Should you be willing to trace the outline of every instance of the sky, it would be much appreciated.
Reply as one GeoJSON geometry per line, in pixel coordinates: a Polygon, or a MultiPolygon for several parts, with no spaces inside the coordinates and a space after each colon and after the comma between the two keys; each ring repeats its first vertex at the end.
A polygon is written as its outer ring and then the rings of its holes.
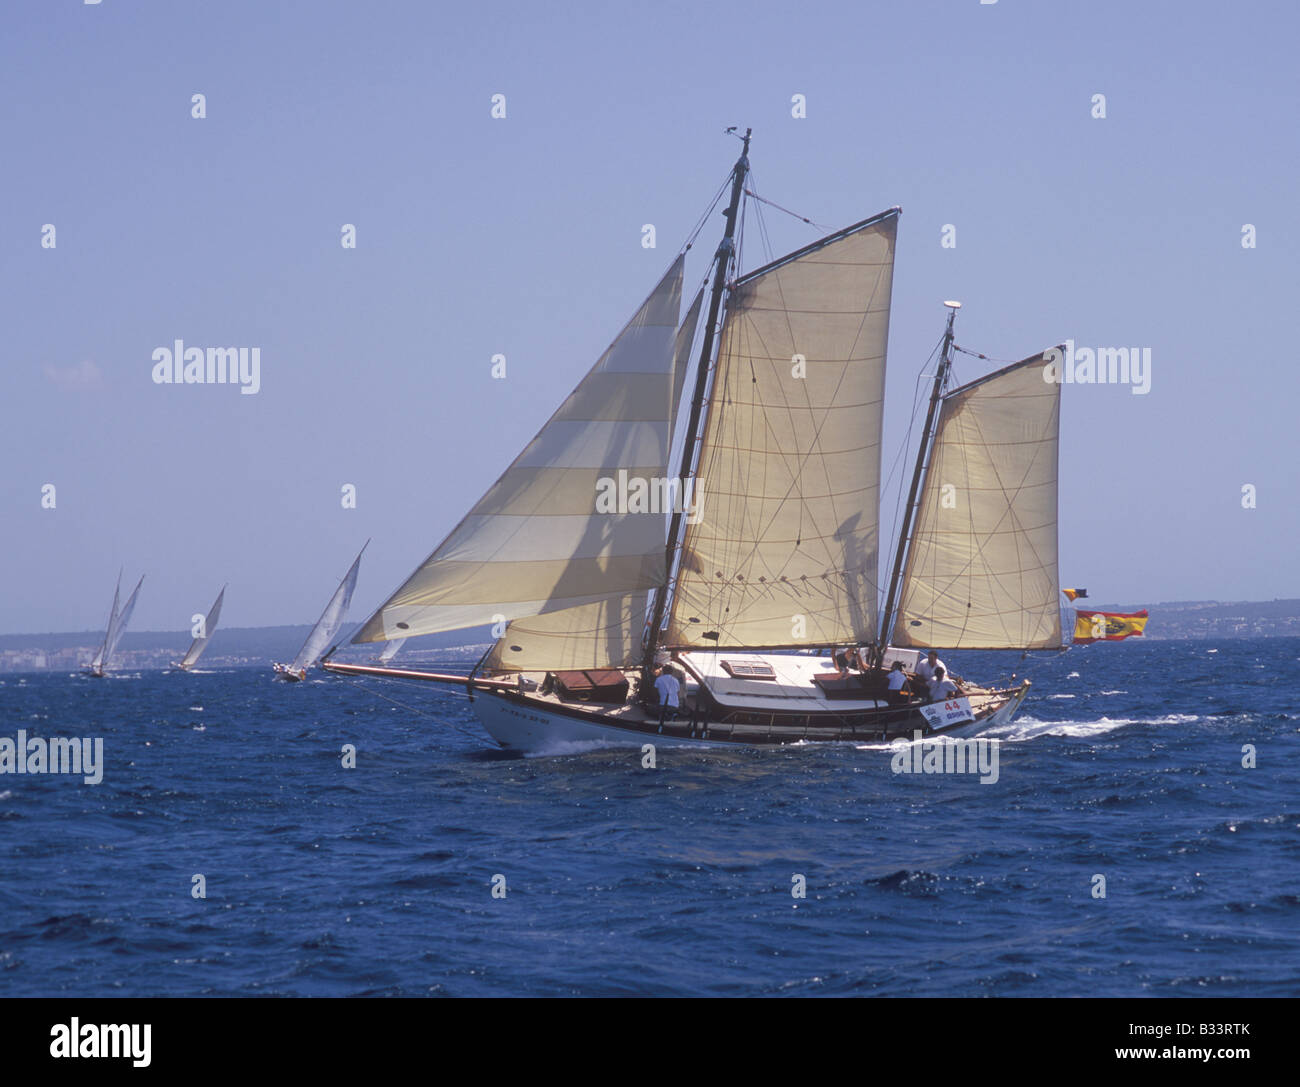
{"type": "MultiPolygon", "coordinates": [[[[889,350],[884,465],[904,441],[918,375],[944,327],[943,299],[962,300],[956,341],[995,360],[1017,360],[1056,343],[1151,349],[1150,391],[1119,384],[1066,385],[1061,419],[1061,580],[1100,601],[1300,598],[1297,379],[1293,342],[1300,180],[1295,53],[1300,9],[1282,3],[897,1],[824,3],[492,4],[259,0],[10,0],[0,13],[0,289],[4,298],[0,411],[0,633],[102,629],[117,575],[147,575],[132,628],[179,631],[229,582],[222,624],[239,627],[312,621],[368,537],[352,618],[368,615],[420,563],[525,445],[651,290],[727,175],[740,147],[725,127],[753,127],[753,184],[761,195],[831,228],[901,205],[889,350]],[[154,351],[175,342],[260,348],[260,387],[154,384],[154,351]],[[506,380],[491,377],[493,355],[507,356],[506,380]],[[342,508],[345,483],[356,486],[356,508],[342,508]],[[657,248],[643,247],[643,225],[654,224],[657,248]]],[[[775,254],[815,241],[820,232],[769,207],[763,214],[775,254]]],[[[722,227],[716,217],[701,236],[686,282],[699,283],[722,227]]],[[[958,355],[962,382],[1001,365],[958,355]]],[[[750,233],[746,266],[767,260],[750,233]]]]}

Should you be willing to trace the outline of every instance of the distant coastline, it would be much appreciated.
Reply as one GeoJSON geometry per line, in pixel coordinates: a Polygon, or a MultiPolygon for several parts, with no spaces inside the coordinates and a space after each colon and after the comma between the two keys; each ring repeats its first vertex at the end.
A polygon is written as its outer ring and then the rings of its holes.
{"type": "MultiPolygon", "coordinates": [[[[1145,607],[1150,615],[1145,640],[1224,639],[1300,636],[1300,599],[1278,599],[1271,601],[1226,602],[1208,601],[1106,604],[1085,600],[1077,603],[1086,610],[1129,612],[1145,607]]],[[[0,673],[43,671],[74,671],[88,662],[102,639],[102,630],[65,633],[0,635],[0,673]]],[[[310,625],[219,629],[200,669],[268,666],[272,660],[291,658],[308,635],[310,625]]],[[[122,671],[163,669],[185,652],[190,642],[189,631],[155,632],[126,633],[122,645],[122,671]]],[[[426,636],[402,650],[399,660],[411,661],[476,659],[491,638],[489,626],[426,636]]],[[[342,652],[350,659],[367,659],[380,651],[378,644],[371,654],[366,647],[350,647],[342,652]]]]}
{"type": "MultiPolygon", "coordinates": [[[[235,667],[268,667],[273,660],[292,660],[313,627],[305,625],[245,628],[218,628],[197,670],[201,671],[235,667]]],[[[103,638],[102,630],[65,633],[0,635],[0,674],[39,671],[70,672],[88,664],[103,638]]],[[[192,639],[188,630],[167,632],[127,632],[123,638],[115,671],[122,672],[165,669],[184,654],[192,639]]],[[[405,647],[394,666],[402,662],[477,660],[490,641],[490,627],[482,627],[423,637],[420,646],[405,647]]],[[[353,660],[367,660],[379,654],[382,644],[341,649],[340,656],[353,660]]]]}

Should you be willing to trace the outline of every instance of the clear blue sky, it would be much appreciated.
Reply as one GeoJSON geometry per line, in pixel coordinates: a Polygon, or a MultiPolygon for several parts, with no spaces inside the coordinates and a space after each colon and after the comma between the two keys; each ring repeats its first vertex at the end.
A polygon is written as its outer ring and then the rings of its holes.
{"type": "MultiPolygon", "coordinates": [[[[943,298],[962,299],[958,342],[1005,360],[1060,342],[1152,348],[1152,392],[1140,397],[1123,386],[1066,386],[1062,422],[1062,580],[1107,601],[1300,597],[1295,301],[1298,275],[1297,9],[1291,4],[978,2],[487,4],[136,0],[8,2],[0,15],[0,286],[4,300],[0,437],[0,632],[101,628],[119,567],[149,576],[132,627],[180,630],[229,581],[225,625],[310,622],[368,536],[353,618],[374,607],[415,567],[519,451],[649,291],[725,176],[739,147],[722,128],[753,126],[755,183],[765,196],[834,227],[902,205],[891,333],[886,466],[902,440],[917,373],[943,328],[943,298]],[[260,346],[262,391],[251,397],[230,386],[157,386],[150,379],[153,350],[180,338],[193,346],[260,346]],[[358,509],[341,509],[341,484],[357,485],[358,509]],[[490,378],[494,353],[508,356],[508,380],[490,378]],[[656,224],[659,248],[641,248],[641,224],[656,224]],[[1258,487],[1258,509],[1241,509],[1242,484],[1258,487]],[[57,509],[40,508],[42,484],[57,485],[57,509]],[[342,224],[357,225],[357,249],[340,247],[342,224]],[[490,118],[494,93],[507,95],[507,119],[490,118]],[[791,118],[791,95],[807,95],[807,118],[791,118]],[[1258,248],[1241,248],[1242,224],[1257,226],[1258,248]],[[940,247],[942,225],[957,226],[957,248],[940,247]],[[194,93],[206,94],[206,119],[190,117],[194,93]],[[1106,95],[1106,120],[1091,117],[1093,94],[1106,95]],[[45,223],[56,226],[57,248],[40,247],[45,223]]],[[[769,210],[765,217],[778,251],[815,239],[816,231],[769,210]]],[[[961,358],[963,381],[993,366],[961,358]]],[[[721,228],[712,223],[698,249],[702,260],[721,228]]]]}

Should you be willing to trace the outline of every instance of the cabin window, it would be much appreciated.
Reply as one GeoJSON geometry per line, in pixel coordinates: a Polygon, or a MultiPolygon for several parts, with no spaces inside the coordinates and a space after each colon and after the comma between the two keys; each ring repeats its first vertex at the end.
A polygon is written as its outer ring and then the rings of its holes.
{"type": "Polygon", "coordinates": [[[776,680],[776,674],[772,665],[762,662],[721,660],[720,664],[730,677],[741,679],[760,680],[776,680]]]}

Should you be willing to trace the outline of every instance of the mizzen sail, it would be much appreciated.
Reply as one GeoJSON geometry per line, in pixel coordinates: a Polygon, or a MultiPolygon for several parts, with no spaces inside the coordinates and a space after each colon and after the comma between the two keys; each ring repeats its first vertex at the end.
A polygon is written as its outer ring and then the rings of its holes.
{"type": "Polygon", "coordinates": [[[880,458],[884,382],[897,217],[895,209],[848,228],[739,279],[729,297],[697,472],[700,518],[686,528],[665,645],[722,647],[810,645],[872,640],[877,613],[880,458]]]}
{"type": "Polygon", "coordinates": [[[891,641],[897,646],[963,649],[1050,648],[1061,644],[1057,523],[1060,384],[1046,379],[1047,355],[1036,355],[948,393],[943,399],[914,528],[909,543],[900,604],[891,641]]]}

